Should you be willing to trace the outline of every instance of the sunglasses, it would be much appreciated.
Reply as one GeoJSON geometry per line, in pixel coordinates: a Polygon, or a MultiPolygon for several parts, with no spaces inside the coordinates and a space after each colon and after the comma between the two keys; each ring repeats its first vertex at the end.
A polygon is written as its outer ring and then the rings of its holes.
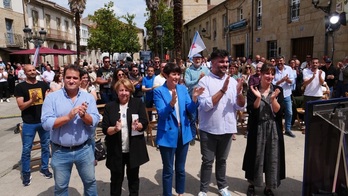
{"type": "Polygon", "coordinates": [[[246,67],[246,69],[251,69],[251,67],[246,67]]]}
{"type": "Polygon", "coordinates": [[[104,63],[110,63],[110,61],[104,61],[104,63]]]}
{"type": "Polygon", "coordinates": [[[124,76],[126,74],[118,74],[118,76],[124,76]]]}
{"type": "Polygon", "coordinates": [[[160,62],[159,61],[155,61],[154,63],[159,64],[160,62]]]}

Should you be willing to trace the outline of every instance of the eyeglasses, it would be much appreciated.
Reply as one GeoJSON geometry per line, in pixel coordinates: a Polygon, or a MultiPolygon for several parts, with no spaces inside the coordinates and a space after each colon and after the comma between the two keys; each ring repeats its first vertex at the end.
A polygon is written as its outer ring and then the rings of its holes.
{"type": "Polygon", "coordinates": [[[124,76],[126,74],[118,74],[118,76],[124,76]]]}
{"type": "Polygon", "coordinates": [[[251,67],[246,67],[246,69],[251,69],[251,67]]]}
{"type": "Polygon", "coordinates": [[[154,63],[159,64],[160,62],[159,61],[155,61],[154,63]]]}
{"type": "Polygon", "coordinates": [[[138,70],[131,70],[134,72],[138,72],[138,70]]]}

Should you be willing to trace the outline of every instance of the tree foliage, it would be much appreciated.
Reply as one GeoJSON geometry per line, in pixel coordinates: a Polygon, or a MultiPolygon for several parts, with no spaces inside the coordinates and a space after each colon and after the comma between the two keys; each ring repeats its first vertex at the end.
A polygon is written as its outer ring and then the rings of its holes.
{"type": "MultiPolygon", "coordinates": [[[[164,53],[168,50],[173,50],[174,48],[174,31],[173,22],[174,20],[173,9],[164,4],[163,0],[161,0],[158,7],[157,11],[153,12],[156,16],[155,17],[157,22],[155,25],[151,20],[150,13],[149,9],[146,15],[148,17],[145,23],[145,26],[147,30],[148,40],[147,39],[147,44],[152,51],[160,51],[155,49],[161,48],[160,47],[160,39],[153,39],[156,37],[156,33],[154,29],[157,25],[161,25],[164,29],[163,43],[164,53]]],[[[160,55],[158,54],[154,54],[158,56],[160,55]]]]}
{"type": "Polygon", "coordinates": [[[140,47],[139,40],[137,34],[137,28],[134,22],[135,15],[131,15],[127,13],[126,15],[118,17],[111,8],[115,5],[112,1],[104,5],[104,7],[94,12],[94,15],[88,15],[89,20],[93,23],[89,30],[90,35],[88,41],[88,49],[96,49],[100,48],[101,52],[109,52],[110,55],[116,52],[128,52],[132,54],[139,51],[140,47]],[[126,19],[126,24],[120,21],[121,18],[126,19]]]}

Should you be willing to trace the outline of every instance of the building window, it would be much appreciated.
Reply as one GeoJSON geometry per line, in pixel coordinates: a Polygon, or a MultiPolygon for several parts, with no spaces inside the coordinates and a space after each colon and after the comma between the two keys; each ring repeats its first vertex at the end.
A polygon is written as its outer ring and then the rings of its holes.
{"type": "Polygon", "coordinates": [[[11,4],[11,0],[3,0],[3,4],[4,8],[6,8],[11,9],[12,8],[11,4]]]}
{"type": "Polygon", "coordinates": [[[67,33],[69,30],[69,23],[66,19],[64,22],[65,22],[65,27],[67,33]]]}
{"type": "Polygon", "coordinates": [[[238,21],[240,21],[244,19],[243,14],[243,8],[239,8],[241,9],[238,9],[238,21]]]}
{"type": "Polygon", "coordinates": [[[262,25],[262,0],[258,0],[257,2],[257,6],[256,19],[256,25],[257,29],[261,29],[262,25]]]}
{"type": "Polygon", "coordinates": [[[38,22],[38,12],[36,10],[32,10],[32,14],[33,26],[34,31],[38,31],[38,25],[39,27],[38,22]]]}
{"type": "Polygon", "coordinates": [[[215,17],[213,20],[213,40],[216,40],[217,36],[217,32],[216,34],[217,30],[217,23],[215,17]]]}
{"type": "Polygon", "coordinates": [[[226,14],[225,14],[223,14],[222,17],[222,22],[224,30],[220,32],[222,32],[222,37],[225,38],[225,33],[228,32],[227,16],[226,14]]]}
{"type": "Polygon", "coordinates": [[[207,0],[207,5],[211,5],[211,1],[209,0],[207,0]]]}
{"type": "Polygon", "coordinates": [[[45,16],[45,23],[47,31],[49,31],[50,30],[51,16],[47,14],[45,16]]]}
{"type": "Polygon", "coordinates": [[[57,31],[58,30],[62,29],[61,28],[61,19],[60,18],[56,18],[57,31]]]}
{"type": "Polygon", "coordinates": [[[14,40],[13,27],[13,20],[7,19],[5,19],[6,31],[6,37],[7,41],[6,39],[8,45],[13,45],[15,44],[14,40]]]}
{"type": "Polygon", "coordinates": [[[290,11],[290,16],[291,22],[293,21],[297,21],[299,19],[300,5],[300,0],[291,0],[290,11]]]}
{"type": "Polygon", "coordinates": [[[277,55],[277,41],[275,40],[271,41],[268,41],[267,44],[267,57],[268,59],[273,58],[275,58],[277,55]]]}

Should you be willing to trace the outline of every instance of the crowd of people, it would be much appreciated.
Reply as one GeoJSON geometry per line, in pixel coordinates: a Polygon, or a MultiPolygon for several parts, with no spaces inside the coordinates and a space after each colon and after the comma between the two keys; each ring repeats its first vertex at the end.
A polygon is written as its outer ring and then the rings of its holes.
{"type": "Polygon", "coordinates": [[[214,50],[208,59],[199,54],[195,54],[190,61],[183,61],[179,64],[172,62],[163,62],[157,57],[148,62],[127,62],[122,60],[114,64],[108,56],[103,57],[101,64],[66,65],[55,71],[47,62],[41,66],[44,70],[39,70],[32,65],[21,66],[18,62],[15,70],[10,63],[4,65],[0,61],[0,101],[8,102],[11,95],[15,95],[18,106],[22,113],[23,125],[22,178],[24,187],[31,184],[30,153],[36,132],[40,135],[42,150],[42,162],[40,173],[47,178],[54,176],[55,184],[54,194],[59,195],[67,194],[72,167],[75,165],[83,182],[85,195],[97,195],[97,188],[95,176],[94,140],[95,130],[100,120],[96,104],[105,104],[102,120],[102,130],[105,135],[105,143],[107,147],[106,167],[110,170],[110,195],[121,195],[125,168],[128,181],[129,195],[139,195],[139,167],[149,161],[144,132],[153,116],[146,108],[156,107],[158,118],[156,141],[162,160],[162,187],[164,196],[171,196],[173,176],[175,180],[175,190],[179,196],[185,194],[185,167],[189,146],[195,144],[195,137],[199,135],[202,160],[200,172],[200,191],[197,196],[207,196],[213,165],[215,160],[215,175],[219,192],[223,196],[230,196],[226,179],[227,161],[232,142],[236,137],[238,123],[247,121],[247,130],[245,134],[247,142],[242,168],[250,185],[246,189],[248,195],[255,195],[255,186],[260,187],[265,183],[264,195],[274,195],[272,190],[279,187],[281,180],[285,178],[285,162],[284,135],[294,138],[295,134],[291,131],[296,113],[296,108],[303,107],[307,101],[347,96],[348,88],[348,56],[334,66],[331,59],[326,57],[321,60],[308,55],[302,65],[296,56],[287,61],[283,55],[268,59],[256,54],[254,60],[243,57],[233,58],[224,50],[214,50]],[[53,174],[48,169],[50,143],[52,148],[51,163],[53,174]]]}

